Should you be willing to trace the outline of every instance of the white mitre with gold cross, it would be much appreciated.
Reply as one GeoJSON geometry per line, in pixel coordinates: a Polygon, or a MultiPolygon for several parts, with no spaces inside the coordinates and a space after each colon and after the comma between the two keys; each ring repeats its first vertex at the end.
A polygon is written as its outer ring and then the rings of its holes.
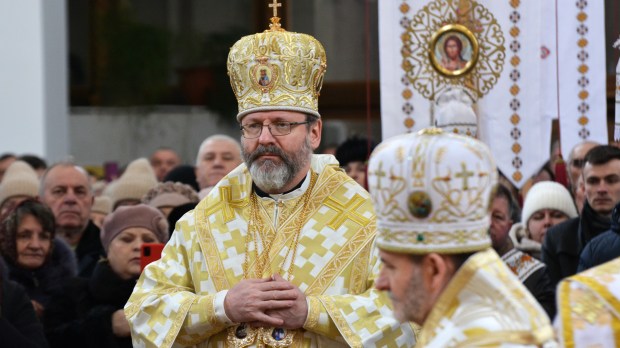
{"type": "Polygon", "coordinates": [[[488,208],[491,195],[497,181],[497,170],[489,149],[485,144],[473,138],[449,133],[437,128],[428,128],[415,133],[392,137],[380,144],[370,157],[368,171],[369,191],[376,209],[378,234],[376,243],[381,249],[411,254],[442,253],[460,253],[473,252],[489,248],[491,244],[488,234],[489,222],[488,208]]]}

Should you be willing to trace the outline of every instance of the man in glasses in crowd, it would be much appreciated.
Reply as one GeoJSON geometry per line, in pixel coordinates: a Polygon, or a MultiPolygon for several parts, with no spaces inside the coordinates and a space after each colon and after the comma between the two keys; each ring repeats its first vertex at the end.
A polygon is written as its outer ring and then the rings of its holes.
{"type": "Polygon", "coordinates": [[[281,30],[275,13],[270,30],[242,38],[231,49],[228,60],[228,71],[239,106],[238,120],[240,125],[244,165],[239,166],[222,179],[196,208],[181,219],[160,260],[150,265],[142,275],[125,309],[132,331],[134,346],[168,347],[173,344],[245,347],[363,347],[409,347],[416,345],[413,324],[399,324],[392,316],[387,295],[372,288],[380,263],[374,246],[375,233],[375,215],[368,193],[341,170],[332,156],[313,155],[321,140],[322,121],[318,112],[318,97],[326,67],[326,57],[322,45],[311,36],[281,30]],[[267,71],[271,77],[268,81],[261,81],[261,71],[267,71]]]}
{"type": "Polygon", "coordinates": [[[568,161],[569,189],[575,200],[575,203],[578,208],[578,212],[580,212],[584,202],[579,200],[577,192],[579,189],[579,178],[581,174],[584,163],[584,158],[588,151],[601,144],[591,141],[587,141],[576,144],[569,153],[568,161]]]}

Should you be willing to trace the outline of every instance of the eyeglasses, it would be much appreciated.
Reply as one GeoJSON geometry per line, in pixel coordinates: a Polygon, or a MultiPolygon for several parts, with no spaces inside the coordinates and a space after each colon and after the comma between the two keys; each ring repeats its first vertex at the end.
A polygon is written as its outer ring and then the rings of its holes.
{"type": "Polygon", "coordinates": [[[256,123],[245,124],[247,125],[241,125],[240,129],[243,137],[247,139],[252,139],[260,137],[262,133],[263,128],[267,126],[272,136],[282,136],[290,134],[294,126],[311,123],[310,121],[300,122],[294,122],[279,121],[268,124],[256,123]]]}
{"type": "Polygon", "coordinates": [[[571,161],[571,165],[576,168],[581,168],[583,167],[585,163],[585,159],[574,159],[571,161]]]}

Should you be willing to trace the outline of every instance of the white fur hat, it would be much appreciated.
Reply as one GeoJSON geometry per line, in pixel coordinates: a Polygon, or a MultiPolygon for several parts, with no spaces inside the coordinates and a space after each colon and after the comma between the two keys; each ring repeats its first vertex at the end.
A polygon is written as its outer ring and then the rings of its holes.
{"type": "Polygon", "coordinates": [[[543,209],[552,209],[560,211],[567,215],[570,218],[576,217],[578,214],[573,200],[568,190],[562,185],[556,182],[550,181],[542,181],[533,185],[526,195],[522,212],[522,223],[526,226],[531,216],[537,211],[543,209]]]}
{"type": "Polygon", "coordinates": [[[486,249],[492,244],[487,231],[490,225],[488,210],[492,191],[497,183],[497,170],[489,149],[485,144],[473,138],[445,132],[437,128],[428,128],[417,133],[393,137],[380,144],[374,151],[369,160],[368,173],[369,191],[375,207],[377,219],[377,244],[379,248],[395,252],[414,254],[425,254],[433,252],[450,254],[472,252],[486,249]]]}

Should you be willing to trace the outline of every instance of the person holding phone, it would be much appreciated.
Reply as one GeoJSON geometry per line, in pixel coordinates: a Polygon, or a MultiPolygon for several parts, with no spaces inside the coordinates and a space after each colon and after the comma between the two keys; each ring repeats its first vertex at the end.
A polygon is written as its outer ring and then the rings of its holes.
{"type": "Polygon", "coordinates": [[[105,218],[101,232],[101,242],[106,253],[106,258],[98,262],[90,279],[75,278],[65,286],[65,290],[53,300],[45,315],[44,321],[49,342],[52,347],[131,347],[130,329],[123,308],[129,297],[141,272],[140,262],[142,245],[146,243],[165,243],[168,239],[168,224],[166,219],[158,209],[142,204],[132,206],[121,206],[105,218]]]}

